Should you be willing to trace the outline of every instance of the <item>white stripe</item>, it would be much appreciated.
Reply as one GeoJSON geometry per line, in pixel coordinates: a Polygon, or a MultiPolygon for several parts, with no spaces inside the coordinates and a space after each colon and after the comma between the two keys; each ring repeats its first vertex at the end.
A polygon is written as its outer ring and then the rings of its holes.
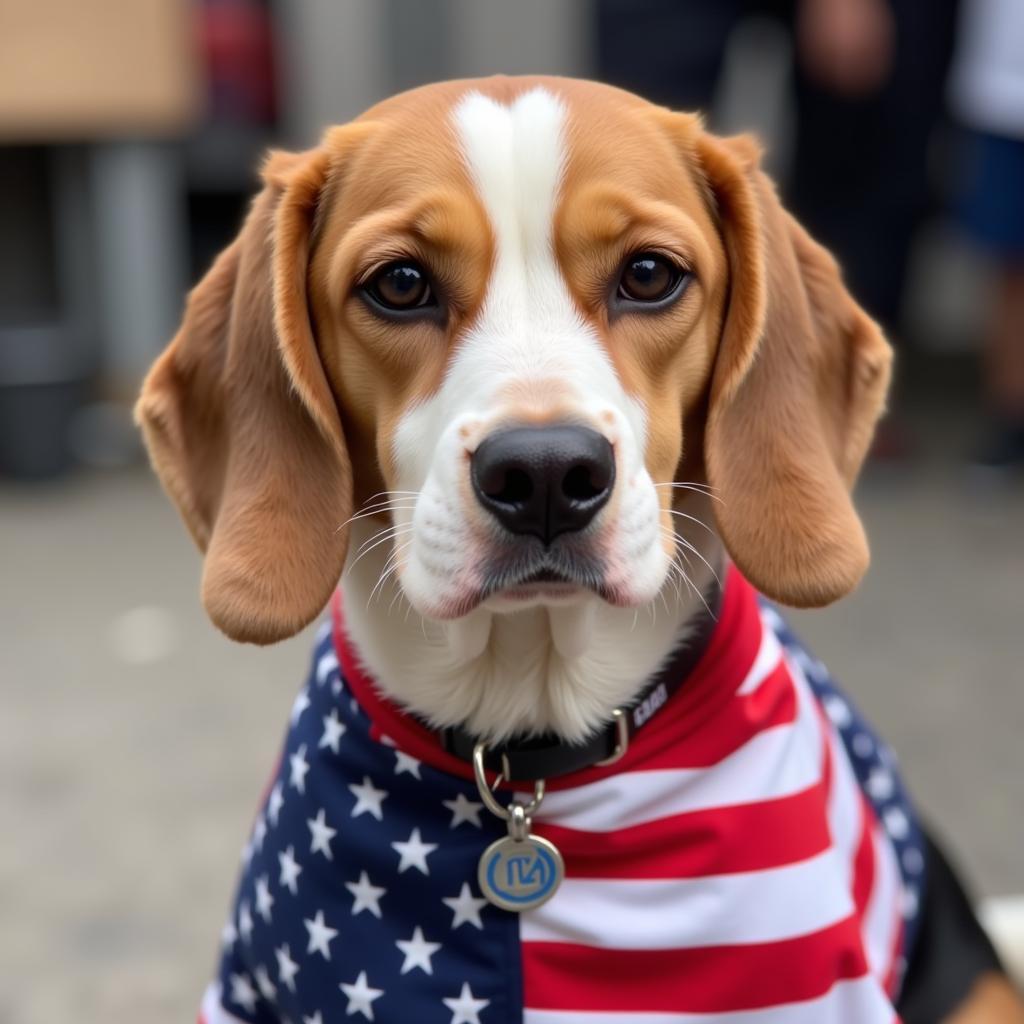
{"type": "MultiPolygon", "coordinates": [[[[832,773],[827,803],[827,819],[832,840],[847,869],[846,884],[852,891],[854,863],[859,846],[862,831],[864,810],[861,788],[856,778],[844,745],[835,728],[824,715],[825,731],[829,745],[832,773]]],[[[817,701],[800,663],[790,658],[787,652],[784,656],[789,673],[803,699],[817,701]]]]}
{"type": "MultiPolygon", "coordinates": [[[[874,861],[874,878],[862,925],[865,954],[871,971],[880,981],[884,981],[891,968],[897,929],[899,925],[901,878],[893,847],[880,827],[872,830],[872,854],[874,861]]],[[[854,884],[854,868],[864,822],[864,805],[861,791],[842,741],[831,724],[827,728],[832,760],[832,778],[828,806],[828,820],[836,852],[846,866],[845,884],[851,892],[854,884]]],[[[798,691],[811,699],[815,699],[802,667],[787,656],[787,666],[798,691]]]]}
{"type": "Polygon", "coordinates": [[[852,871],[862,832],[864,810],[861,790],[851,766],[844,746],[832,728],[828,727],[827,731],[831,754],[832,776],[827,808],[828,822],[833,842],[847,866],[848,885],[852,886],[852,871]]]}
{"type": "Polygon", "coordinates": [[[212,982],[204,992],[200,1010],[200,1024],[246,1024],[246,1022],[234,1016],[224,1009],[220,1000],[220,985],[212,982]]]}
{"type": "Polygon", "coordinates": [[[520,934],[523,942],[567,942],[608,949],[688,949],[715,945],[776,942],[812,933],[848,918],[855,908],[844,884],[844,867],[833,849],[804,861],[767,870],[689,879],[565,879],[554,898],[540,909],[521,914],[520,934]]]}
{"type": "Polygon", "coordinates": [[[547,793],[535,818],[583,831],[608,832],[688,812],[761,802],[796,794],[819,782],[821,775],[821,730],[812,696],[804,697],[797,688],[798,713],[795,721],[763,730],[713,767],[695,769],[670,769],[619,773],[593,783],[547,793]]]}
{"type": "MultiPolygon", "coordinates": [[[[861,788],[857,780],[844,745],[837,731],[824,715],[826,737],[829,744],[832,773],[827,803],[827,819],[832,840],[846,867],[846,886],[852,890],[854,863],[859,846],[863,825],[864,808],[861,788]]],[[[807,699],[816,700],[802,666],[786,653],[784,656],[788,670],[799,692],[807,699]]]]}
{"type": "Polygon", "coordinates": [[[870,969],[880,981],[884,981],[891,967],[897,933],[901,920],[901,891],[902,883],[894,848],[880,827],[873,830],[873,852],[875,864],[875,871],[871,893],[862,925],[865,952],[870,969]]]}
{"type": "Polygon", "coordinates": [[[526,1009],[523,1018],[524,1024],[891,1024],[895,1019],[894,1010],[874,978],[866,976],[856,980],[839,982],[825,995],[817,999],[764,1009],[718,1013],[648,1013],[631,1011],[615,1012],[569,1011],[526,1009]]]}
{"type": "Polygon", "coordinates": [[[764,681],[777,667],[782,656],[782,648],[775,633],[765,621],[761,620],[761,638],[758,650],[754,662],[737,691],[738,695],[743,696],[748,695],[756,691],[764,681]]]}

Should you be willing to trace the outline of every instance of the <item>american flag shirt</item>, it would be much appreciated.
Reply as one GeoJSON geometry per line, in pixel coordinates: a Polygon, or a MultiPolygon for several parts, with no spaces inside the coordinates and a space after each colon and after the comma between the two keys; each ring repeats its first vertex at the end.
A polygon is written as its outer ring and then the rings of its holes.
{"type": "Polygon", "coordinates": [[[777,615],[732,568],[714,633],[696,668],[672,699],[638,732],[621,761],[552,780],[533,829],[556,844],[565,858],[566,877],[551,900],[535,910],[513,914],[486,903],[476,883],[479,857],[506,826],[482,806],[468,765],[444,752],[435,735],[379,695],[346,640],[338,608],[318,636],[310,678],[296,699],[281,760],[244,850],[241,880],[223,937],[219,972],[203,998],[199,1024],[335,1024],[352,1019],[404,1024],[891,1024],[903,966],[913,943],[926,865],[922,836],[889,752],[777,615]]]}

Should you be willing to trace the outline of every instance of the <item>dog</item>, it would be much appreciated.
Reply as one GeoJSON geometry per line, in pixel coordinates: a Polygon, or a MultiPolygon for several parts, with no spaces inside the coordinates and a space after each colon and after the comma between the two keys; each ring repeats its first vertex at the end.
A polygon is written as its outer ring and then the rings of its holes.
{"type": "Polygon", "coordinates": [[[823,606],[852,591],[868,567],[868,542],[849,495],[885,402],[892,353],[881,332],[845,290],[837,264],[782,208],[750,137],[716,138],[699,121],[606,86],[567,78],[495,78],[434,84],[387,100],[301,154],[271,153],[245,226],[191,294],[180,331],[147,376],[136,411],[155,469],[204,555],[202,598],[212,621],[232,639],[266,645],[298,633],[333,601],[274,776],[248,842],[216,980],[201,1003],[203,1024],[365,1020],[455,1024],[623,1022],[1005,1022],[1024,1019],[1020,1005],[947,862],[919,823],[889,752],[770,605],[823,606]]]}

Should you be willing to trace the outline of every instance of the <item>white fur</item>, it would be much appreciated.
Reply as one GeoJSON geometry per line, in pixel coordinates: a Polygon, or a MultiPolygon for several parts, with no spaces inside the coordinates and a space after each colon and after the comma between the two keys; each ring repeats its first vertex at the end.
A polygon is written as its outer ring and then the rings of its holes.
{"type": "MultiPolygon", "coordinates": [[[[396,489],[415,493],[415,501],[396,501],[397,546],[389,564],[385,543],[357,561],[343,583],[350,629],[367,666],[387,694],[439,726],[462,722],[491,740],[519,731],[555,730],[571,740],[581,738],[608,719],[612,710],[630,697],[669,652],[698,599],[665,584],[670,558],[665,550],[657,492],[644,466],[645,409],[625,391],[595,331],[578,313],[555,257],[550,235],[562,178],[565,110],[557,96],[538,87],[505,106],[476,92],[464,96],[452,115],[464,155],[496,239],[496,259],[481,313],[461,339],[439,392],[405,414],[395,433],[396,489]],[[472,498],[468,481],[468,455],[490,432],[523,416],[563,418],[568,408],[573,418],[603,432],[616,450],[616,492],[595,521],[595,538],[606,558],[608,581],[623,595],[616,608],[590,593],[526,607],[497,596],[464,615],[453,612],[474,584],[496,526],[472,498]]],[[[353,535],[353,552],[373,537],[363,519],[353,535]]],[[[699,586],[709,581],[702,572],[694,577],[699,586]]]]}

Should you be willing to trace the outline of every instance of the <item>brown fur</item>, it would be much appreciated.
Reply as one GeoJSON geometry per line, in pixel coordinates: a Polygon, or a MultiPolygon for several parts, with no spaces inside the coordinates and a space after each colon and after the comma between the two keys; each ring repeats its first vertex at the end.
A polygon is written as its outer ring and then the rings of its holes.
{"type": "MultiPolygon", "coordinates": [[[[750,139],[715,139],[692,116],[672,114],[616,89],[564,79],[499,79],[428,87],[386,101],[349,126],[329,130],[319,148],[300,154],[273,154],[264,166],[264,185],[241,231],[189,297],[182,326],[143,383],[137,413],[155,469],[205,556],[202,595],[213,622],[234,639],[266,644],[294,634],[320,613],[343,571],[352,506],[389,484],[392,434],[404,408],[437,389],[451,353],[482,303],[495,252],[490,228],[463,166],[447,117],[453,102],[471,87],[505,100],[539,83],[561,93],[570,108],[569,155],[555,226],[555,252],[582,315],[597,329],[629,393],[644,403],[649,416],[648,468],[655,481],[706,476],[717,493],[716,522],[731,556],[759,590],[796,606],[826,604],[853,589],[868,565],[867,542],[849,495],[884,403],[891,352],[876,326],[848,295],[834,260],[783,211],[750,139]],[[353,295],[353,284],[396,255],[427,263],[446,291],[450,323],[400,326],[376,320],[353,295]],[[659,316],[607,316],[608,282],[627,253],[652,246],[671,252],[696,275],[683,300],[659,316]]],[[[950,1024],[993,1024],[1024,1019],[1005,979],[986,978],[950,1024]]],[[[529,399],[556,406],[560,390],[554,381],[529,399]]]]}
{"type": "Polygon", "coordinates": [[[716,520],[730,554],[749,579],[768,596],[796,606],[824,605],[848,593],[865,573],[869,558],[866,538],[848,493],[859,471],[887,393],[892,352],[877,327],[847,294],[835,261],[784,212],[768,179],[757,169],[749,142],[701,137],[697,151],[718,204],[733,286],[712,382],[705,451],[708,475],[721,500],[716,506],[716,520]]]}
{"type": "Polygon", "coordinates": [[[238,239],[219,258],[189,298],[181,329],[145,379],[137,413],[155,468],[205,555],[202,596],[213,622],[235,639],[266,643],[294,634],[319,613],[338,581],[346,551],[346,533],[336,531],[351,504],[351,472],[337,411],[314,345],[306,311],[305,270],[312,202],[325,172],[325,154],[316,151],[284,171],[282,160],[272,161],[263,193],[257,198],[238,239]]]}

